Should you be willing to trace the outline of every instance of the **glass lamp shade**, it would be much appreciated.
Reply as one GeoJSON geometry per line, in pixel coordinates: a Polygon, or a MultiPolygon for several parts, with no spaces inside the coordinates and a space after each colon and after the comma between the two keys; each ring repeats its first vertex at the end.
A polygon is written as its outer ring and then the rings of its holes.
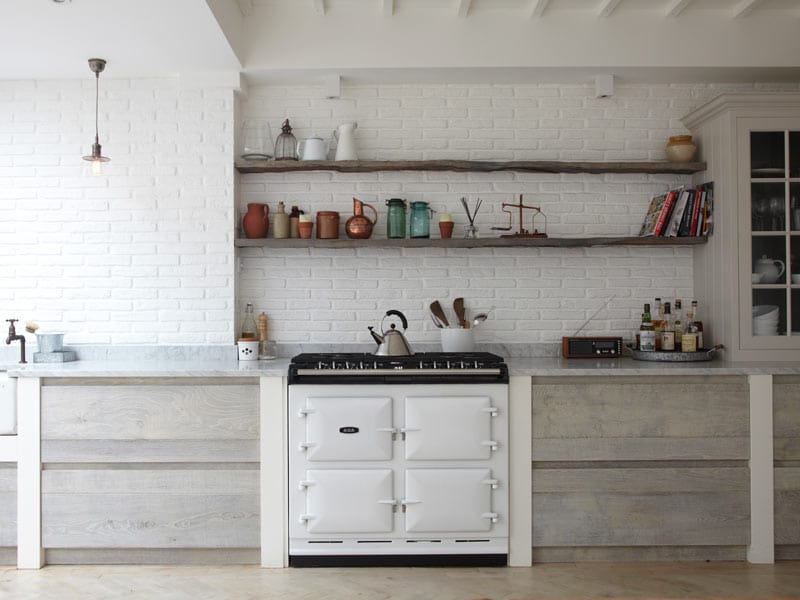
{"type": "Polygon", "coordinates": [[[298,160],[297,145],[297,141],[295,137],[292,133],[292,129],[287,118],[282,125],[282,133],[278,135],[275,145],[275,152],[274,154],[275,160],[298,160]]]}

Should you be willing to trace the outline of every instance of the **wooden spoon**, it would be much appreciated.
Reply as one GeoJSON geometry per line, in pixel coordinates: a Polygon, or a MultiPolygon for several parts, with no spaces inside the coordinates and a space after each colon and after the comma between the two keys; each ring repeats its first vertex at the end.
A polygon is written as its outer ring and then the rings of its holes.
{"type": "Polygon", "coordinates": [[[445,327],[449,327],[449,322],[438,300],[436,300],[430,304],[430,310],[432,314],[438,318],[440,322],[444,324],[445,327]]]}
{"type": "Polygon", "coordinates": [[[458,320],[459,327],[463,328],[467,327],[465,312],[464,297],[459,297],[453,300],[453,308],[458,320]]]}

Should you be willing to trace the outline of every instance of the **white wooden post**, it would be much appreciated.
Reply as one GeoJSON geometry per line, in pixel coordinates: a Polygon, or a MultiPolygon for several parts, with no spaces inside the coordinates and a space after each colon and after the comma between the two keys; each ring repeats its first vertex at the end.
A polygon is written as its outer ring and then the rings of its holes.
{"type": "Polygon", "coordinates": [[[752,375],[748,377],[750,394],[750,492],[751,506],[750,523],[751,527],[750,542],[747,552],[748,563],[774,564],[774,474],[773,449],[773,377],[769,375],[752,375]]]}
{"type": "Polygon", "coordinates": [[[532,417],[532,382],[530,376],[515,376],[510,378],[509,395],[509,560],[509,566],[532,566],[532,474],[531,469],[532,417]]]}
{"type": "Polygon", "coordinates": [[[288,492],[287,437],[286,428],[288,409],[287,380],[282,377],[261,377],[260,382],[260,483],[261,567],[282,568],[288,566],[288,492]]]}
{"type": "Polygon", "coordinates": [[[19,378],[17,387],[18,419],[17,452],[18,456],[17,465],[18,470],[17,541],[18,569],[40,569],[44,562],[41,534],[41,391],[39,378],[19,378]]]}

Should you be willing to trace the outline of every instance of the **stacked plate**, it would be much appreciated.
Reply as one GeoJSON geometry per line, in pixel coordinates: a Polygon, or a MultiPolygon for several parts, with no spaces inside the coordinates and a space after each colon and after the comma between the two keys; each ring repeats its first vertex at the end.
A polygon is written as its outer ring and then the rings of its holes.
{"type": "Polygon", "coordinates": [[[773,336],[778,334],[779,307],[776,305],[757,305],[752,307],[753,323],[753,335],[773,336]]]}

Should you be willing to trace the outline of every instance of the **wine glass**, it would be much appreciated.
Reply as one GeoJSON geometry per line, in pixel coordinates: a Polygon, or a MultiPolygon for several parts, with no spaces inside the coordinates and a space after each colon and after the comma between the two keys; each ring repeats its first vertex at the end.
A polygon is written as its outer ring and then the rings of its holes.
{"type": "Polygon", "coordinates": [[[753,230],[762,231],[766,230],[766,219],[768,211],[768,202],[766,198],[760,198],[753,201],[752,211],[753,221],[753,230]]]}
{"type": "Polygon", "coordinates": [[[785,214],[783,198],[774,197],[769,200],[769,210],[771,214],[771,219],[772,225],[770,230],[774,231],[784,230],[784,212],[785,214]]]}

